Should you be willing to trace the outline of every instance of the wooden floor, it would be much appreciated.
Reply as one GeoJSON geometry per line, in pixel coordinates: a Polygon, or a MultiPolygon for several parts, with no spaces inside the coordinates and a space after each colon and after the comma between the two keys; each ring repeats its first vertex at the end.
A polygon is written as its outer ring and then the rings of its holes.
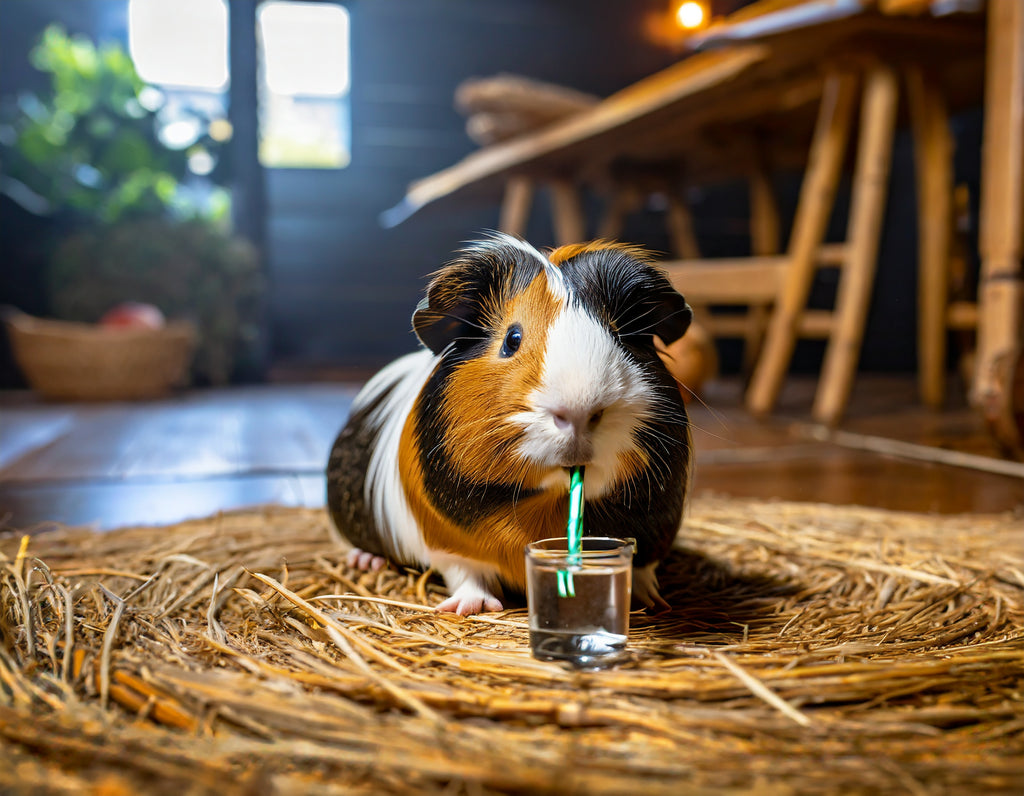
{"type": "MultiPolygon", "coordinates": [[[[289,384],[191,392],[163,401],[128,404],[76,405],[41,403],[27,393],[0,393],[0,529],[25,529],[54,522],[91,525],[103,529],[132,524],[161,524],[262,503],[317,506],[324,504],[323,469],[331,442],[347,416],[357,383],[289,384]]],[[[740,385],[727,381],[710,386],[704,405],[690,404],[696,452],[695,492],[846,504],[938,513],[1024,511],[1024,464],[1010,464],[1005,474],[925,460],[947,450],[972,454],[967,463],[1004,467],[975,413],[961,405],[937,414],[919,408],[911,379],[859,377],[842,437],[821,440],[821,429],[808,422],[813,383],[794,379],[783,393],[777,414],[767,422],[756,422],[740,408],[740,385]],[[892,441],[913,444],[896,455],[863,448],[891,447],[892,441]]]]}

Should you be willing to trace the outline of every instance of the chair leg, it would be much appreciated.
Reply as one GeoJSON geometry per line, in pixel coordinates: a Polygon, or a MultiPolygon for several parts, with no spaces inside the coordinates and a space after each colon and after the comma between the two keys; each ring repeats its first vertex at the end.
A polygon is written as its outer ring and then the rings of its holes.
{"type": "Polygon", "coordinates": [[[787,274],[775,305],[762,352],[752,375],[746,398],[747,409],[755,415],[765,415],[773,409],[787,371],[815,271],[817,252],[823,240],[832,208],[847,145],[858,81],[853,73],[833,72],[826,79],[806,173],[801,189],[788,251],[787,274]]]}
{"type": "Polygon", "coordinates": [[[534,184],[530,178],[522,176],[512,176],[507,182],[500,212],[499,229],[504,232],[514,235],[521,236],[525,235],[532,203],[534,184]]]}
{"type": "Polygon", "coordinates": [[[908,71],[906,79],[914,144],[919,228],[918,301],[918,381],[921,400],[928,408],[941,408],[945,395],[947,341],[947,307],[949,299],[951,232],[953,220],[953,145],[944,98],[938,88],[918,66],[908,71]]]}
{"type": "Polygon", "coordinates": [[[898,80],[894,70],[884,65],[876,65],[868,73],[864,88],[858,150],[852,189],[848,234],[849,254],[840,279],[835,311],[835,321],[829,341],[812,412],[818,421],[832,425],[838,422],[844,412],[857,366],[876,268],[878,246],[887,195],[898,95],[898,80]]]}

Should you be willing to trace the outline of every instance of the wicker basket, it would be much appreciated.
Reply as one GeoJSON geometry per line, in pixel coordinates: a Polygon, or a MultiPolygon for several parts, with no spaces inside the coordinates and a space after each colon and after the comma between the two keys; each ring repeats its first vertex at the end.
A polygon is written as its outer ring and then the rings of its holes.
{"type": "Polygon", "coordinates": [[[189,322],[172,322],[160,329],[108,328],[90,324],[45,320],[22,314],[5,317],[15,358],[32,388],[47,398],[61,400],[123,400],[153,398],[168,394],[172,388],[185,383],[196,340],[196,329],[189,322]]]}

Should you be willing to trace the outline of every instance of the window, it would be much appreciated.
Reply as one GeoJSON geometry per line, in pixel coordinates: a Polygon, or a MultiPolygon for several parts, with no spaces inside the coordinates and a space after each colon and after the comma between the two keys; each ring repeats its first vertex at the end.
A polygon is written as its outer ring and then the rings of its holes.
{"type": "MultiPolygon", "coordinates": [[[[349,17],[346,8],[335,3],[268,0],[259,5],[257,22],[259,74],[259,157],[263,166],[290,168],[343,168],[350,160],[349,88],[349,17]]],[[[228,27],[228,0],[129,0],[129,50],[141,78],[154,87],[145,93],[146,106],[158,111],[159,136],[167,146],[189,149],[205,134],[220,142],[231,137],[232,129],[226,118],[229,86],[228,27]]],[[[189,164],[195,175],[209,174],[217,163],[199,146],[189,164]]]]}
{"type": "Polygon", "coordinates": [[[270,0],[260,5],[258,15],[260,66],[260,161],[267,167],[339,168],[348,166],[350,145],[349,104],[349,19],[347,9],[335,4],[270,0]]]}
{"type": "Polygon", "coordinates": [[[228,61],[228,8],[225,0],[131,0],[129,7],[129,49],[138,73],[144,81],[156,85],[221,92],[227,89],[229,80],[228,61]]]}
{"type": "Polygon", "coordinates": [[[166,147],[187,151],[190,176],[179,185],[179,197],[185,207],[198,207],[215,216],[226,215],[229,205],[229,194],[208,180],[218,165],[215,145],[231,139],[232,129],[227,117],[227,92],[229,84],[228,27],[228,4],[226,0],[130,0],[128,7],[129,51],[139,77],[149,85],[140,93],[139,102],[156,114],[157,136],[166,147]]]}

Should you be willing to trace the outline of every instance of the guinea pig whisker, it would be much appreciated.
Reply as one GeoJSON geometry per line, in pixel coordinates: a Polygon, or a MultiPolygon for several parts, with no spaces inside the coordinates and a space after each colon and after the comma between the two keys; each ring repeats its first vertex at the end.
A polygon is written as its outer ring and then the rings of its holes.
{"type": "MultiPolygon", "coordinates": [[[[716,440],[733,444],[738,444],[738,440],[729,434],[717,433],[710,428],[701,424],[694,423],[691,416],[687,422],[690,428],[701,432],[716,440]]],[[[728,432],[731,430],[729,425],[719,413],[713,413],[723,431],[728,432]]]]}
{"type": "Polygon", "coordinates": [[[644,433],[651,436],[660,441],[666,442],[669,446],[677,444],[677,438],[660,429],[657,424],[647,422],[641,425],[644,433]]]}
{"type": "MultiPolygon", "coordinates": [[[[651,331],[663,322],[686,312],[686,310],[678,310],[663,316],[659,316],[655,322],[647,325],[638,329],[630,328],[634,324],[657,311],[657,307],[652,307],[642,313],[629,319],[629,323],[623,324],[620,328],[621,333],[634,334],[642,334],[651,331]]],[[[614,322],[617,326],[619,321],[617,317],[614,322]]]]}
{"type": "Polygon", "coordinates": [[[674,387],[664,387],[661,394],[655,391],[650,402],[650,408],[660,413],[656,417],[665,422],[672,422],[679,417],[678,404],[675,398],[677,391],[674,387]]]}
{"type": "MultiPolygon", "coordinates": [[[[651,403],[652,410],[664,410],[665,414],[656,417],[660,420],[671,421],[672,417],[676,412],[674,402],[669,398],[664,398],[656,394],[651,403]]],[[[722,430],[729,431],[731,426],[726,420],[724,414],[716,410],[693,392],[686,388],[703,407],[707,409],[722,430]]],[[[693,423],[692,416],[688,416],[688,424],[691,428],[699,430],[717,439],[724,441],[735,442],[731,437],[717,434],[713,432],[707,427],[693,423]]],[[[664,387],[665,391],[675,391],[675,387],[664,387]]]]}
{"type": "Polygon", "coordinates": [[[514,479],[514,485],[512,501],[513,510],[517,515],[518,503],[522,494],[526,476],[528,473],[528,466],[524,461],[520,466],[521,473],[517,473],[514,479]]]}
{"type": "MultiPolygon", "coordinates": [[[[687,309],[676,310],[659,318],[659,323],[662,323],[679,315],[686,314],[692,314],[692,309],[687,308],[687,309]]],[[[650,330],[653,326],[653,325],[644,330],[645,331],[650,330]]],[[[650,312],[654,311],[653,307],[650,312]]],[[[643,318],[643,315],[639,316],[643,318]]]]}
{"type": "Polygon", "coordinates": [[[636,334],[641,334],[653,328],[657,324],[652,324],[648,326],[637,329],[629,328],[634,324],[642,320],[655,312],[656,308],[652,307],[644,312],[628,319],[628,322],[621,324],[622,316],[617,317],[612,321],[618,329],[623,333],[636,334]]]}
{"type": "Polygon", "coordinates": [[[654,441],[662,442],[661,447],[653,444],[648,447],[649,461],[649,469],[661,477],[665,476],[672,471],[671,465],[667,457],[667,447],[678,444],[678,440],[657,429],[648,426],[645,430],[654,441]]]}
{"type": "Polygon", "coordinates": [[[658,453],[655,461],[651,461],[649,467],[644,471],[649,482],[649,490],[652,485],[651,479],[655,474],[661,478],[665,477],[671,470],[668,460],[658,453]]]}
{"type": "Polygon", "coordinates": [[[723,428],[728,428],[728,424],[723,413],[717,411],[701,398],[699,395],[684,384],[680,383],[680,386],[686,389],[691,396],[714,417],[723,428]]]}

